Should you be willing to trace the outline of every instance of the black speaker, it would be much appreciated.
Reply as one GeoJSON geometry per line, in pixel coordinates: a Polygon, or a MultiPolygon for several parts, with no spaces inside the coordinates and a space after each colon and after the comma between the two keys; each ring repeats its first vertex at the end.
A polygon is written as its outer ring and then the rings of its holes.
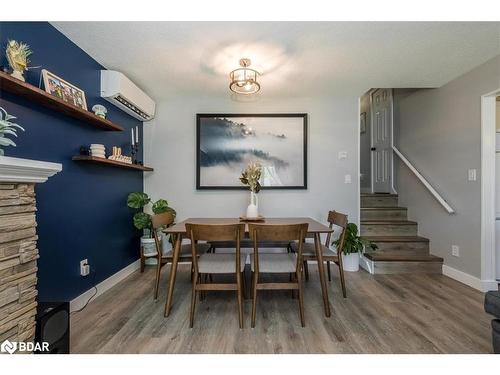
{"type": "Polygon", "coordinates": [[[48,343],[48,351],[35,351],[36,354],[69,354],[70,336],[70,317],[69,302],[38,302],[36,323],[35,342],[40,344],[39,346],[41,349],[43,341],[44,342],[48,343]]]}

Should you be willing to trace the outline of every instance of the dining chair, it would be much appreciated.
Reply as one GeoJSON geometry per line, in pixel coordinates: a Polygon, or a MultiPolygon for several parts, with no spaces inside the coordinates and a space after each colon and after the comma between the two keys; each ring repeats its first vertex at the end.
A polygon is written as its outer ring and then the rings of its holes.
{"type": "MultiPolygon", "coordinates": [[[[173,259],[173,248],[171,248],[164,254],[162,250],[162,238],[158,232],[172,224],[176,218],[169,212],[153,215],[152,218],[153,237],[155,241],[156,250],[157,265],[154,292],[154,299],[158,300],[158,294],[161,269],[165,264],[172,263],[173,259]]],[[[181,244],[179,262],[192,262],[192,253],[191,246],[188,242],[187,244],[181,244]]],[[[201,254],[205,253],[210,249],[210,245],[204,243],[204,244],[196,244],[197,254],[201,254]]]]}
{"type": "MultiPolygon", "coordinates": [[[[328,217],[329,226],[332,230],[334,225],[340,227],[341,229],[339,246],[334,250],[330,248],[332,237],[332,233],[328,233],[325,243],[320,245],[323,256],[323,260],[327,265],[328,280],[331,281],[331,276],[330,263],[333,262],[338,266],[339,270],[341,285],[344,299],[347,297],[346,290],[343,266],[342,263],[342,255],[345,238],[345,233],[348,221],[347,215],[334,211],[329,211],[328,217]]],[[[315,243],[305,242],[303,245],[302,253],[304,265],[304,271],[306,282],[308,279],[308,270],[307,261],[317,261],[315,247],[315,243]]],[[[292,243],[292,251],[298,251],[298,247],[297,243],[292,243]]]]}
{"type": "Polygon", "coordinates": [[[186,223],[186,232],[191,241],[192,254],[194,273],[192,288],[192,294],[190,316],[190,327],[193,328],[196,303],[198,293],[209,291],[229,291],[236,290],[238,303],[239,327],[243,328],[244,324],[243,317],[243,276],[246,260],[246,255],[241,254],[240,242],[245,232],[245,224],[194,224],[186,223]],[[210,252],[202,254],[197,257],[198,252],[197,247],[197,241],[234,241],[235,245],[235,253],[216,253],[210,252]],[[202,281],[202,275],[214,275],[216,274],[235,274],[236,278],[236,283],[218,283],[202,281]]]}
{"type": "Polygon", "coordinates": [[[252,328],[255,327],[256,314],[257,294],[257,290],[298,290],[300,320],[303,327],[305,326],[302,281],[302,248],[308,228],[308,223],[303,224],[278,225],[266,224],[249,224],[249,229],[250,237],[253,242],[254,251],[251,259],[253,304],[252,307],[252,328]],[[259,245],[260,241],[285,241],[289,243],[298,240],[297,253],[265,253],[259,254],[259,245]],[[260,280],[260,274],[288,274],[294,276],[287,282],[264,282],[260,280]]]}

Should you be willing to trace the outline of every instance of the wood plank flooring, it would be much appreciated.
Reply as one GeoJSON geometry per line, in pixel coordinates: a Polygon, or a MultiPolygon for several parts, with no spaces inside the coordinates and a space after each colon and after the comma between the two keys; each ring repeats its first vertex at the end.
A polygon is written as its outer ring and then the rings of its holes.
{"type": "Polygon", "coordinates": [[[371,275],[363,271],[346,274],[348,299],[342,298],[336,267],[332,267],[333,279],[329,286],[332,308],[332,318],[324,317],[318,274],[310,264],[310,279],[305,285],[305,308],[306,328],[301,328],[297,299],[292,299],[289,292],[261,291],[258,296],[256,329],[250,328],[251,300],[245,300],[245,329],[239,330],[236,297],[235,292],[217,292],[208,294],[205,300],[198,303],[193,330],[189,328],[190,284],[189,266],[183,265],[179,270],[171,316],[163,318],[168,269],[163,268],[159,302],[153,302],[154,269],[148,266],[144,274],[137,272],[92,302],[81,312],[73,314],[71,318],[71,353],[491,353],[490,316],[483,311],[483,294],[442,275],[371,275]]]}

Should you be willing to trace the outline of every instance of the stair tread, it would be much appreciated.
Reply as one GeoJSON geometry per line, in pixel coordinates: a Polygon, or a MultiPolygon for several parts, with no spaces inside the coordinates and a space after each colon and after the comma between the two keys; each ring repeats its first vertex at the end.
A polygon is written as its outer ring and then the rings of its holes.
{"type": "Polygon", "coordinates": [[[361,210],[406,210],[408,209],[404,207],[394,206],[382,206],[380,207],[361,207],[361,210]]]}
{"type": "Polygon", "coordinates": [[[360,223],[363,224],[369,225],[378,224],[382,225],[387,224],[409,225],[415,225],[418,223],[414,221],[402,220],[361,220],[360,223]]]}
{"type": "Polygon", "coordinates": [[[396,262],[443,262],[443,258],[432,255],[403,254],[400,254],[396,252],[369,252],[364,254],[365,257],[373,261],[396,262]]]}
{"type": "Polygon", "coordinates": [[[429,239],[424,237],[418,236],[362,236],[362,238],[370,241],[375,243],[384,242],[429,242],[429,239]]]}

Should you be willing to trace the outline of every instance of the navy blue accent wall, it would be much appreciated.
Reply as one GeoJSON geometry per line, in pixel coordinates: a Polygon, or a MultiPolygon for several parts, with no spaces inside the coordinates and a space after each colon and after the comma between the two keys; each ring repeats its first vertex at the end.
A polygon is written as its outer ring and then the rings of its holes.
{"type": "MultiPolygon", "coordinates": [[[[88,109],[97,103],[105,105],[108,110],[108,118],[126,129],[122,132],[105,131],[0,90],[0,106],[18,118],[17,122],[25,128],[16,141],[17,147],[5,147],[6,156],[18,157],[63,163],[63,171],[37,187],[38,210],[37,214],[40,258],[38,262],[39,301],[71,300],[101,281],[138,259],[139,234],[132,225],[131,212],[125,204],[128,192],[143,190],[143,172],[83,163],[73,162],[70,157],[78,154],[81,145],[100,142],[110,149],[113,145],[121,146],[128,155],[130,151],[130,129],[138,125],[142,140],[142,123],[100,98],[100,71],[103,67],[47,22],[0,22],[1,65],[7,64],[3,52],[8,38],[28,43],[33,51],[31,66],[40,66],[57,75],[85,91],[88,109]],[[79,262],[86,257],[95,273],[84,278],[79,275],[79,262]]],[[[27,72],[27,82],[39,86],[40,68],[27,72]]],[[[139,156],[142,161],[142,149],[139,156]]]]}

